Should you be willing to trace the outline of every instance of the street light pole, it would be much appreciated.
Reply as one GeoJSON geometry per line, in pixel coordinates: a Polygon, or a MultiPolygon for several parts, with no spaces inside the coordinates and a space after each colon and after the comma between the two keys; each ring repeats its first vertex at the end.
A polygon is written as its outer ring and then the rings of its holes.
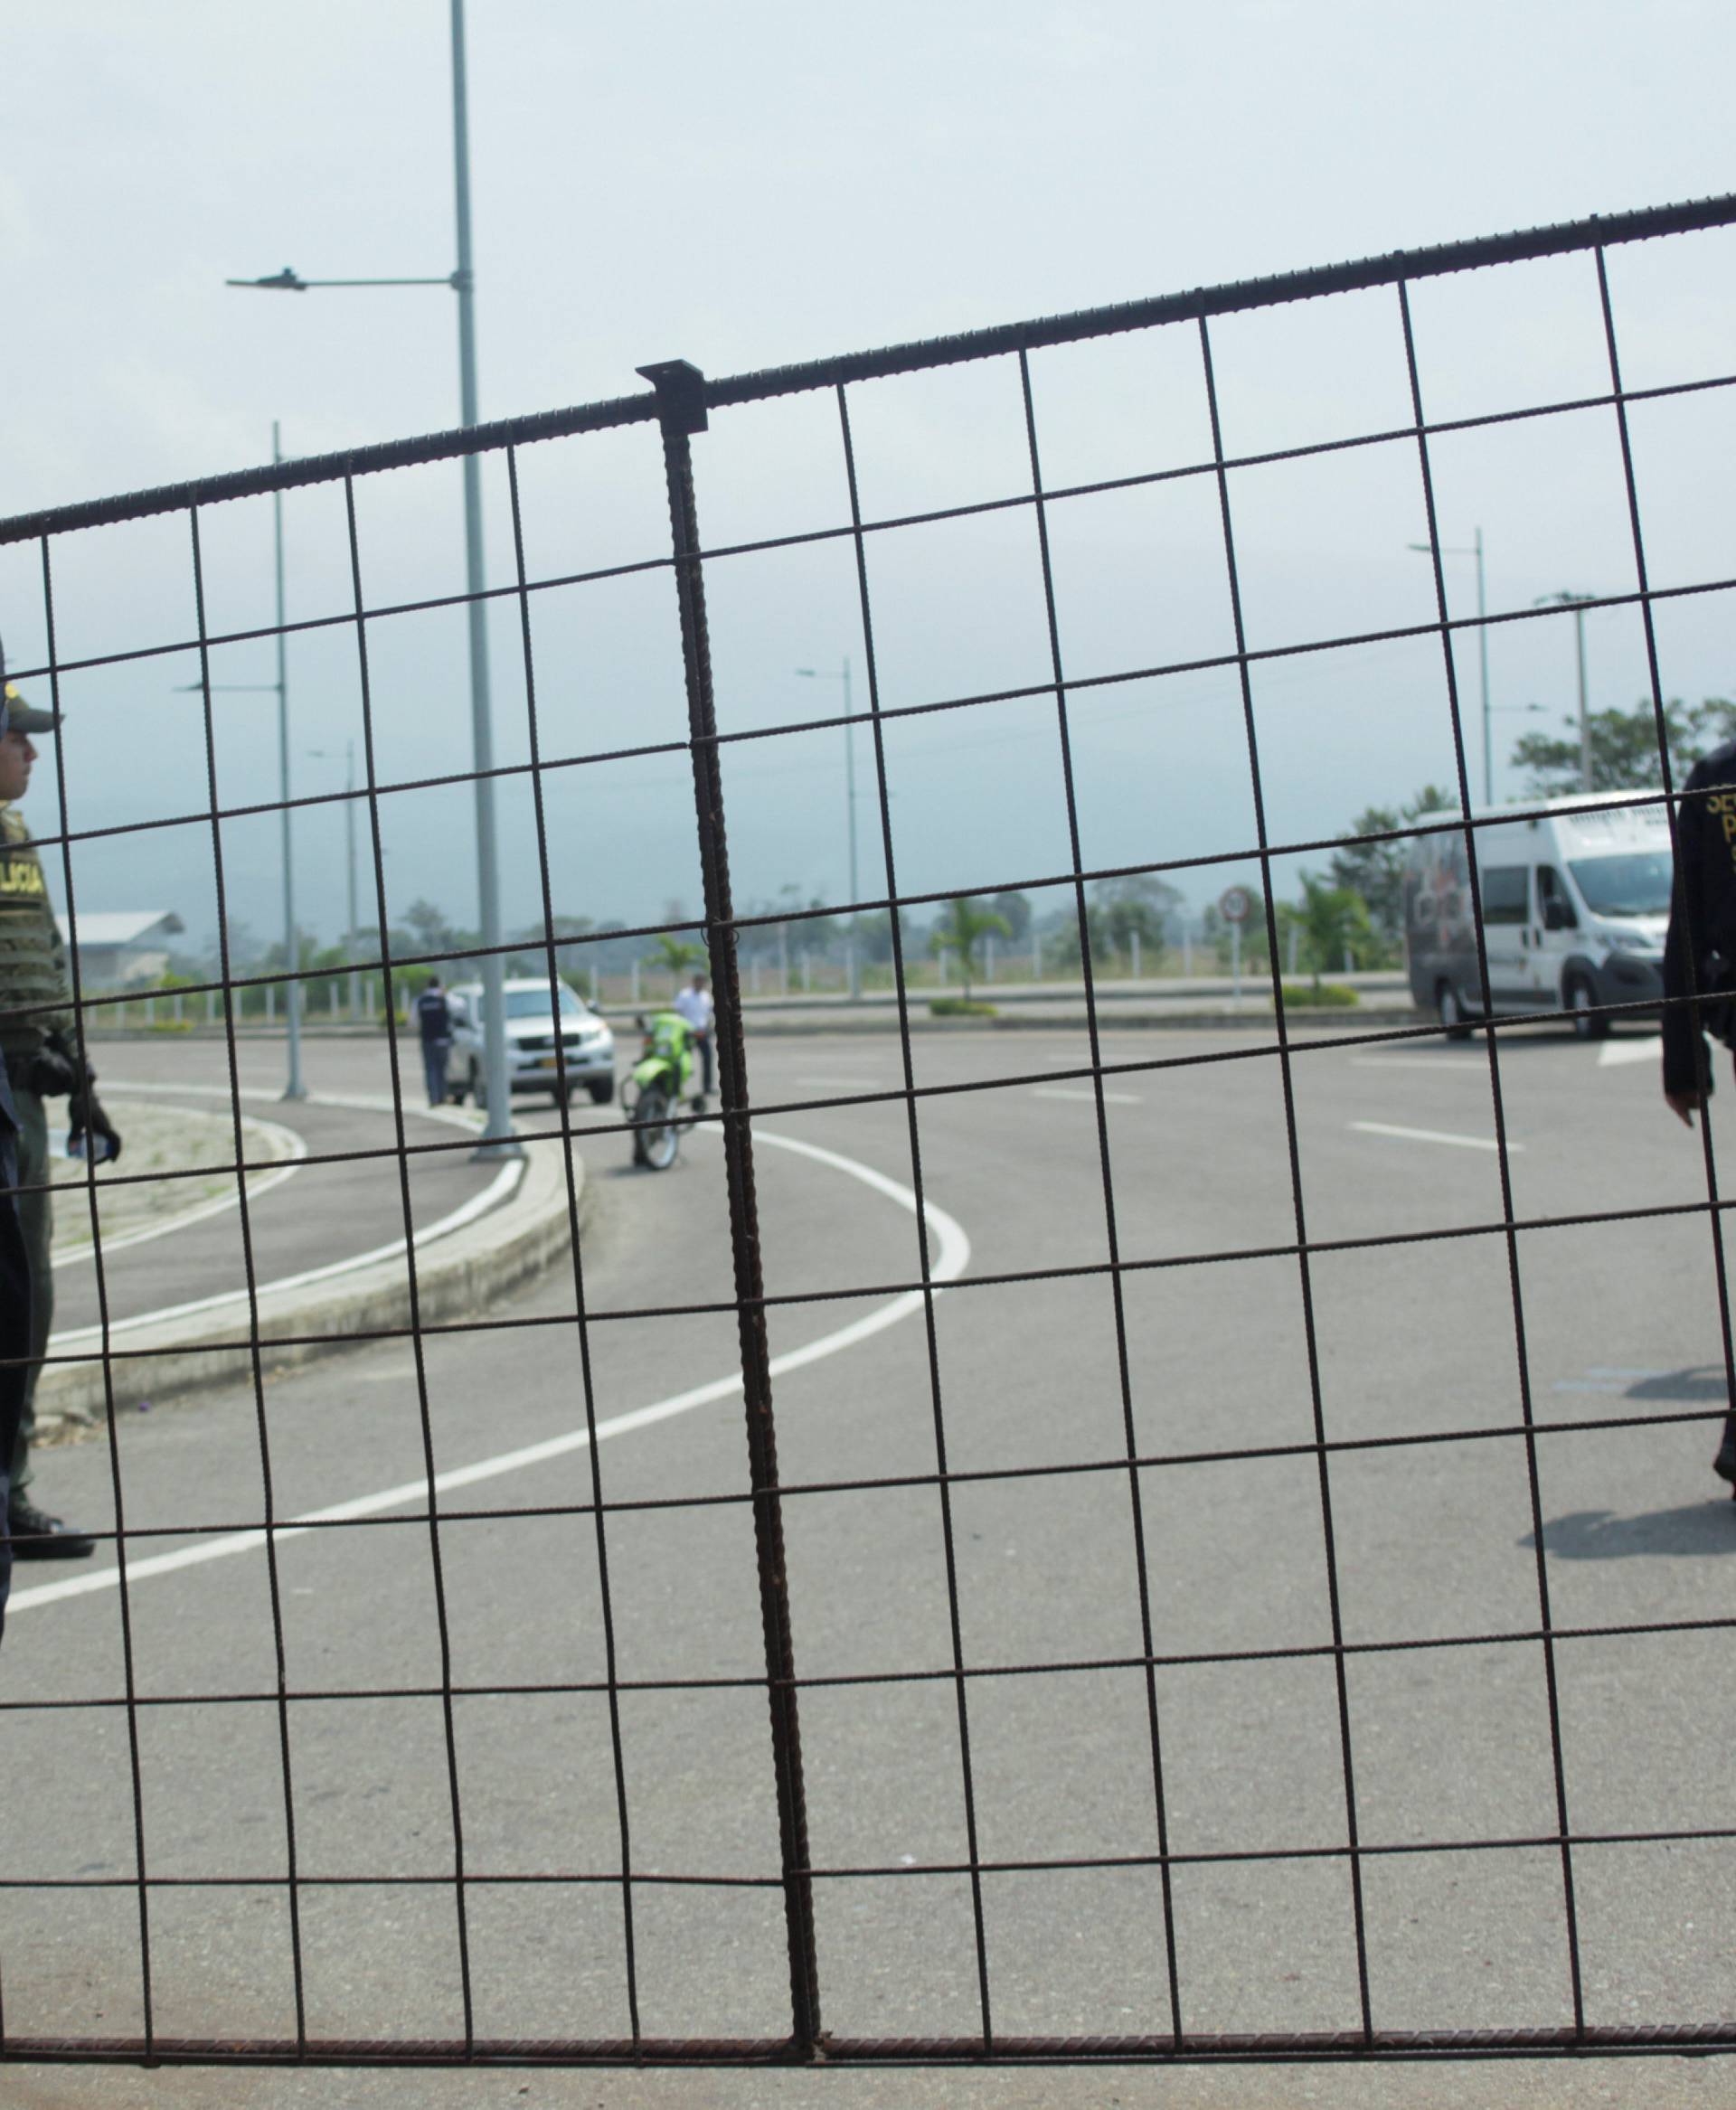
{"type": "MultiPolygon", "coordinates": [[[[273,491],[276,647],[284,939],[286,966],[292,977],[286,984],[286,1014],[288,1046],[288,1075],[283,1099],[299,1102],[307,1097],[301,1066],[301,984],[296,976],[301,965],[295,914],[288,695],[284,547],[281,491],[273,491]]],[[[279,421],[272,420],[272,458],[275,465],[282,461],[279,421]]]]}
{"type": "Polygon", "coordinates": [[[1577,688],[1580,755],[1581,791],[1589,795],[1593,789],[1592,757],[1589,716],[1583,625],[1586,606],[1595,596],[1566,591],[1561,591],[1538,598],[1533,606],[1558,605],[1572,608],[1575,618],[1577,688]]]}
{"type": "MultiPolygon", "coordinates": [[[[1493,805],[1493,771],[1491,721],[1483,532],[1479,524],[1474,531],[1474,543],[1471,547],[1439,545],[1440,555],[1473,556],[1476,563],[1477,603],[1480,690],[1486,804],[1493,805]]],[[[1423,553],[1433,553],[1430,543],[1410,543],[1409,548],[1423,553]]]]}
{"type": "MultiPolygon", "coordinates": [[[[462,465],[464,495],[479,925],[482,947],[484,1062],[487,1119],[476,1155],[489,1158],[521,1154],[512,1128],[504,989],[488,668],[479,464],[475,454],[467,454],[462,465]]],[[[469,429],[478,422],[467,136],[467,105],[463,0],[451,0],[450,23],[453,97],[457,268],[448,278],[306,279],[289,267],[268,277],[226,281],[249,289],[298,292],[316,287],[448,286],[458,295],[461,425],[469,429]]]]}
{"type": "MultiPolygon", "coordinates": [[[[854,759],[854,734],[851,663],[847,655],[843,659],[840,675],[843,692],[847,815],[848,889],[852,908],[845,936],[848,992],[851,1002],[860,1002],[862,992],[857,923],[854,905],[859,899],[856,797],[854,759]]],[[[795,671],[805,678],[830,678],[821,670],[804,668],[795,671]]]]}
{"type": "MultiPolygon", "coordinates": [[[[354,961],[358,941],[358,899],[355,825],[355,777],[354,740],[346,740],[345,755],[346,766],[344,819],[347,883],[347,921],[345,948],[349,960],[349,1013],[352,1024],[359,1021],[361,1003],[360,971],[354,961]]],[[[313,758],[334,758],[330,750],[312,749],[306,751],[313,758]]]]}
{"type": "MultiPolygon", "coordinates": [[[[481,938],[486,1119],[480,1155],[518,1154],[512,1130],[501,938],[490,686],[488,667],[479,461],[468,452],[462,463],[464,497],[476,828],[477,846],[479,933],[481,938]]],[[[467,104],[463,0],[451,0],[451,24],[457,263],[453,282],[458,297],[461,422],[467,429],[478,422],[467,136],[467,104]]]]}

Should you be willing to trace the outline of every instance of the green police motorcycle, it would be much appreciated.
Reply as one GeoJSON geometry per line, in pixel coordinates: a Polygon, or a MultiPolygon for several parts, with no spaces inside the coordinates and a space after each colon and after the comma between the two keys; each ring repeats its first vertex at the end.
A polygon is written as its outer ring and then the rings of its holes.
{"type": "Polygon", "coordinates": [[[633,1123],[633,1162],[656,1171],[667,1170],[676,1160],[682,1122],[676,1117],[683,1102],[690,1100],[695,1111],[703,1109],[703,1101],[694,1089],[695,1064],[692,1029],[679,1014],[670,1011],[636,1021],[645,1035],[640,1055],[623,1093],[623,1104],[633,1123]]]}

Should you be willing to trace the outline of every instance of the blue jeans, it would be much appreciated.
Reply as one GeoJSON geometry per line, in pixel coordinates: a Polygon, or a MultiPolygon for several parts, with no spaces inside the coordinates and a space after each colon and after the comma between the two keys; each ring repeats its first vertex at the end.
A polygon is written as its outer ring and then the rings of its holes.
{"type": "Polygon", "coordinates": [[[423,1040],[421,1046],[428,1100],[430,1107],[445,1104],[447,1093],[446,1075],[451,1047],[450,1039],[423,1040]]]}

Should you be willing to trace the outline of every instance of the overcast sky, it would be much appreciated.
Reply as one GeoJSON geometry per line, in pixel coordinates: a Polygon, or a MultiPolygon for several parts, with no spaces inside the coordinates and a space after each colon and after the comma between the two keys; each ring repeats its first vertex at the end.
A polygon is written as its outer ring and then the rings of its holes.
{"type": "MultiPolygon", "coordinates": [[[[636,391],[639,363],[682,355],[716,374],[1334,259],[1729,190],[1732,10],[1697,0],[1459,5],[884,0],[856,7],[471,0],[469,43],[482,414],[494,417],[636,391]]],[[[0,335],[0,512],[14,512],[259,462],[280,418],[288,453],[316,452],[456,423],[455,302],[443,289],[249,294],[222,281],[292,265],[307,276],[441,275],[453,264],[448,14],[440,0],[73,0],[5,14],[6,136],[0,193],[7,326],[0,335]]],[[[1433,606],[1413,446],[1243,475],[1233,490],[1252,643],[1286,642],[1429,618],[1433,606]]],[[[1439,652],[1425,643],[1286,663],[1255,685],[1273,838],[1321,835],[1453,767],[1439,652]]],[[[1089,865],[1245,850],[1252,830],[1236,686],[1217,677],[1101,690],[1076,709],[1081,846],[1089,865]]],[[[976,888],[1069,863],[1052,706],[1030,702],[893,730],[887,752],[901,889],[976,888]]],[[[1203,478],[1052,509],[1063,651],[1070,675],[1206,655],[1230,647],[1215,494],[1203,478]]],[[[1486,535],[1491,606],[1634,582],[1612,423],[1603,413],[1439,444],[1442,536],[1486,535]]],[[[870,576],[887,705],[1043,680],[1049,652],[1028,510],[880,539],[870,576]]],[[[1591,264],[1584,258],[1420,287],[1415,306],[1426,408],[1439,418],[1607,387],[1591,264]]],[[[1214,328],[1227,445],[1242,452],[1409,420],[1395,297],[1376,292],[1214,328]]],[[[544,752],[576,753],[676,738],[684,717],[667,575],[537,597],[534,639],[544,752]]],[[[841,688],[793,672],[863,661],[848,546],[825,544],[712,567],[713,645],[723,722],[766,725],[839,707],[841,688]]],[[[1196,334],[1178,328],[1033,360],[1045,478],[1078,482],[1198,460],[1206,448],[1196,334]]],[[[1029,485],[1015,367],[1003,362],[855,390],[852,413],[871,515],[1010,495],[1029,485]]],[[[698,897],[686,766],[680,757],[564,772],[548,790],[556,909],[637,922],[698,897]]],[[[194,660],[175,657],[68,679],[66,756],[74,827],[196,811],[209,800],[194,660]]],[[[695,450],[709,542],[837,525],[847,513],[834,403],[807,397],[718,418],[695,450]]],[[[523,463],[527,559],[534,577],[659,555],[667,534],[655,441],[645,430],[526,450],[523,463]]],[[[845,890],[842,739],[831,733],[748,745],[730,762],[738,900],[845,890]]],[[[60,653],[70,658],[188,638],[194,626],[185,518],[71,538],[55,551],[60,653]]],[[[1736,242],[1722,233],[1614,254],[1610,271],[1630,383],[1700,378],[1730,369],[1736,242]]],[[[1721,393],[1636,415],[1655,582],[1732,575],[1727,411],[1721,393]]],[[[369,626],[381,779],[464,768],[468,746],[461,620],[441,614],[369,626]]],[[[448,465],[365,482],[358,491],[365,592],[374,606],[461,585],[458,472],[448,465]]],[[[176,909],[203,937],[215,913],[211,829],[188,826],[79,852],[80,907],[176,909]]],[[[382,802],[392,908],[429,894],[460,921],[475,916],[467,797],[455,791],[382,802]]],[[[297,789],[337,789],[360,725],[354,636],[334,630],[291,646],[297,789]]],[[[1499,633],[1490,653],[1498,753],[1571,706],[1572,637],[1566,619],[1499,633]]],[[[269,618],[269,505],[248,502],[205,519],[208,620],[217,630],[269,618]]],[[[350,591],[341,506],[327,491],[288,502],[291,617],[341,612],[350,591]]],[[[1668,692],[1736,692],[1721,602],[1674,608],[1661,626],[1668,692]]],[[[272,796],[271,697],[220,696],[219,791],[225,802],[272,796]]],[[[344,923],[342,825],[335,810],[297,823],[302,924],[330,940],[344,923]]],[[[266,933],[278,913],[275,824],[224,830],[231,909],[266,933]]],[[[1633,702],[1646,679],[1637,622],[1613,611],[1587,623],[1593,704],[1633,702]]],[[[37,554],[0,551],[0,623],[14,665],[44,656],[37,554]]],[[[500,759],[525,753],[521,643],[510,607],[493,618],[500,759]]],[[[534,834],[523,786],[503,791],[509,924],[535,913],[534,834]]],[[[486,481],[491,579],[511,576],[504,476],[486,481]]],[[[215,680],[269,682],[269,646],[218,653],[215,680]]],[[[883,886],[876,813],[863,809],[863,892],[883,886]]],[[[1472,567],[1454,560],[1454,613],[1472,613],[1472,567]]],[[[59,824],[46,780],[26,808],[40,831],[59,824]]],[[[1231,875],[1228,863],[1188,883],[1206,900],[1231,875]]],[[[1475,755],[1475,655],[1461,664],[1475,755]]]]}

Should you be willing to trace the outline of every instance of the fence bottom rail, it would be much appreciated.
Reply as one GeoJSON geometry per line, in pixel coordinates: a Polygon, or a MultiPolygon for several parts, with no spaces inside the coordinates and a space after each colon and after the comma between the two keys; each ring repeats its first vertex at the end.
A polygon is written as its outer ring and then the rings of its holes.
{"type": "Polygon", "coordinates": [[[843,2067],[895,2066],[1394,2061],[1631,2056],[1709,2056],[1736,2052],[1736,2021],[1707,2024],[1464,2030],[1054,2036],[822,2039],[810,2056],[791,2039],[430,2039],[102,2038],[10,2037],[0,2047],[0,2065],[106,2063],[148,2066],[462,2067],[843,2067]]]}

